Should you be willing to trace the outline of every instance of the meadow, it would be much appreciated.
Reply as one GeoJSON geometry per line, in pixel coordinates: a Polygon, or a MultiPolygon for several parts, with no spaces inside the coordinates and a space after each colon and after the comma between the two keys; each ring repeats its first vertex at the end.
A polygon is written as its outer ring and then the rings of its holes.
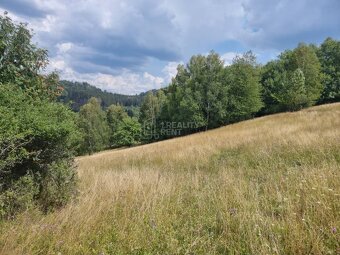
{"type": "Polygon", "coordinates": [[[2,222],[0,226],[0,254],[201,254],[340,254],[340,103],[309,108],[298,112],[277,114],[246,121],[201,133],[151,144],[124,149],[106,151],[89,156],[78,157],[76,161],[79,177],[79,195],[77,201],[70,203],[62,209],[46,215],[34,209],[21,214],[14,220],[2,222]]]}

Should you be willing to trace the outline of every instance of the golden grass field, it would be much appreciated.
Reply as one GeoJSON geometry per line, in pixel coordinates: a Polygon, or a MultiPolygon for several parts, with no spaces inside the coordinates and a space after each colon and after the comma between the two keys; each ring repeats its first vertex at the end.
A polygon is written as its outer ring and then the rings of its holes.
{"type": "Polygon", "coordinates": [[[0,225],[0,254],[162,254],[340,254],[340,103],[310,108],[299,112],[279,114],[255,119],[194,135],[127,149],[109,151],[77,158],[80,183],[78,200],[59,211],[45,215],[35,211],[26,212],[14,220],[0,225]]]}

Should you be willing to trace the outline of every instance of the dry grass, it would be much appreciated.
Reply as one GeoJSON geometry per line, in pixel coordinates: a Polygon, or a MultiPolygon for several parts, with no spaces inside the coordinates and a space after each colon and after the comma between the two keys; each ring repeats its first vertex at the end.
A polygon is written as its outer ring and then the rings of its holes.
{"type": "Polygon", "coordinates": [[[78,201],[57,212],[45,216],[33,211],[25,213],[13,222],[2,223],[0,234],[0,254],[339,254],[340,214],[340,103],[312,108],[300,112],[275,115],[244,122],[203,133],[134,148],[105,152],[77,159],[80,179],[80,196],[78,201]]]}

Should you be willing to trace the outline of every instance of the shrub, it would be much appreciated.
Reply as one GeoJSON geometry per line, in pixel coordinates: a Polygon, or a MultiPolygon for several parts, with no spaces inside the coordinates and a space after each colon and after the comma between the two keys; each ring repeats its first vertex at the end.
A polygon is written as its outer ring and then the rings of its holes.
{"type": "Polygon", "coordinates": [[[20,88],[16,86],[7,84],[0,84],[0,192],[6,195],[2,196],[2,214],[13,214],[16,208],[22,208],[26,207],[26,202],[21,203],[22,200],[28,201],[33,199],[42,203],[42,208],[50,208],[50,206],[62,205],[69,199],[75,184],[74,171],[72,167],[73,162],[74,148],[77,144],[79,139],[79,134],[74,120],[76,115],[61,104],[42,99],[32,98],[20,88]],[[21,195],[25,190],[25,183],[29,180],[34,183],[38,190],[37,192],[29,192],[28,198],[21,195]],[[46,201],[53,199],[58,192],[58,200],[54,203],[48,202],[46,206],[46,201]],[[51,185],[52,180],[56,182],[56,186],[51,185]],[[49,199],[46,198],[51,195],[49,199]]]}
{"type": "Polygon", "coordinates": [[[45,212],[64,206],[77,192],[76,185],[77,179],[77,175],[74,166],[69,164],[68,162],[63,162],[59,163],[54,163],[47,169],[46,176],[42,179],[40,195],[40,199],[39,201],[42,208],[45,212]]]}
{"type": "Polygon", "coordinates": [[[0,218],[7,218],[14,215],[19,212],[26,210],[30,208],[34,205],[34,198],[38,193],[38,187],[34,179],[31,175],[27,174],[27,175],[21,177],[17,180],[11,182],[10,187],[4,192],[0,196],[0,218]]]}

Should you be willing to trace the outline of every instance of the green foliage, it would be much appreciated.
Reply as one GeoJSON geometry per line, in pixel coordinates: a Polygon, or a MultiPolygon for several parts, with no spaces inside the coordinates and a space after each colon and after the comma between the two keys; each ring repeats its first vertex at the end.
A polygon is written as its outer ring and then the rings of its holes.
{"type": "Polygon", "coordinates": [[[61,93],[61,88],[58,84],[58,76],[54,73],[46,75],[41,75],[40,73],[48,64],[47,50],[39,48],[31,42],[32,34],[30,30],[28,30],[27,25],[22,23],[16,24],[6,15],[0,16],[0,82],[4,84],[9,83],[15,84],[23,89],[32,96],[45,98],[48,97],[53,99],[61,93]]]}
{"type": "Polygon", "coordinates": [[[124,108],[122,106],[118,105],[112,105],[106,110],[108,124],[110,129],[110,136],[109,138],[111,147],[115,147],[116,146],[115,142],[116,142],[115,134],[118,130],[118,127],[121,122],[126,118],[128,117],[128,115],[124,108]]]}
{"type": "Polygon", "coordinates": [[[39,197],[39,201],[44,211],[48,211],[64,206],[77,192],[75,183],[77,182],[77,176],[75,168],[70,162],[63,161],[61,162],[57,162],[50,165],[47,170],[44,174],[44,178],[42,180],[42,185],[39,197]]]}
{"type": "MultiPolygon", "coordinates": [[[[73,161],[74,149],[79,140],[79,134],[74,120],[76,116],[64,106],[58,103],[53,103],[47,100],[33,98],[17,86],[6,84],[1,84],[0,89],[0,191],[6,193],[6,201],[13,201],[14,204],[5,208],[11,208],[22,207],[14,205],[17,198],[8,200],[8,194],[12,194],[21,201],[21,190],[26,187],[19,187],[24,179],[21,178],[30,176],[38,187],[40,193],[28,196],[39,199],[42,195],[47,171],[52,165],[59,164],[66,164],[70,167],[64,170],[72,172],[71,167],[73,161]]],[[[64,185],[70,185],[70,189],[75,188],[75,181],[64,185]]],[[[12,213],[12,208],[8,213],[12,213]]],[[[41,204],[42,208],[46,205],[41,204]]],[[[68,201],[68,198],[63,201],[68,201]]]]}
{"type": "Polygon", "coordinates": [[[193,56],[187,66],[179,66],[177,76],[175,77],[167,90],[167,97],[165,101],[165,105],[161,108],[161,119],[164,121],[184,123],[195,123],[195,128],[185,130],[184,133],[190,133],[202,128],[207,129],[218,127],[225,124],[249,118],[259,110],[262,106],[259,78],[259,67],[256,63],[255,57],[250,51],[241,57],[235,58],[234,63],[229,67],[225,67],[218,54],[212,52],[207,56],[193,56]]]}
{"type": "Polygon", "coordinates": [[[166,99],[166,97],[163,91],[159,89],[155,96],[153,92],[148,92],[143,101],[140,110],[139,121],[143,128],[143,135],[142,139],[145,141],[156,140],[159,136],[159,128],[161,111],[166,99]]]}
{"type": "Polygon", "coordinates": [[[298,68],[292,73],[290,78],[286,72],[283,73],[281,80],[281,85],[280,89],[272,93],[272,95],[281,106],[283,109],[291,111],[298,110],[307,105],[307,100],[308,102],[305,84],[305,78],[302,70],[298,68]]]}
{"type": "Polygon", "coordinates": [[[262,74],[263,96],[265,104],[265,108],[264,113],[270,113],[289,110],[296,110],[313,105],[317,102],[320,97],[323,88],[321,82],[322,76],[320,63],[316,55],[315,46],[311,45],[300,44],[297,48],[291,51],[286,51],[280,55],[278,60],[269,62],[264,68],[262,74]]]}
{"type": "Polygon", "coordinates": [[[10,184],[8,189],[2,190],[0,197],[0,218],[8,218],[13,216],[18,213],[29,209],[34,206],[34,199],[39,193],[39,188],[35,180],[29,173],[25,175],[16,180],[10,180],[10,184]]]}
{"type": "Polygon", "coordinates": [[[320,101],[321,102],[333,102],[340,101],[340,41],[334,40],[331,38],[327,38],[321,45],[318,51],[318,54],[324,76],[323,79],[323,85],[324,87],[320,101]]]}
{"type": "Polygon", "coordinates": [[[113,133],[113,144],[118,147],[123,146],[130,146],[138,144],[140,142],[141,132],[141,126],[137,119],[129,117],[125,117],[118,125],[115,133],[113,133]]]}
{"type": "Polygon", "coordinates": [[[260,70],[255,57],[252,52],[247,52],[242,56],[238,56],[233,60],[233,64],[226,69],[227,76],[227,80],[229,85],[228,92],[227,107],[228,122],[234,122],[247,119],[251,117],[261,109],[263,105],[261,98],[261,86],[259,82],[260,78],[260,70]]]}
{"type": "Polygon", "coordinates": [[[300,44],[297,48],[292,51],[292,55],[289,58],[286,64],[288,70],[293,72],[297,69],[300,68],[303,73],[305,78],[305,82],[307,102],[307,106],[311,106],[315,104],[319,98],[321,94],[322,90],[321,78],[322,78],[321,70],[321,66],[318,58],[316,54],[315,47],[312,45],[309,46],[304,44],[300,44]]]}
{"type": "Polygon", "coordinates": [[[226,95],[227,91],[226,86],[226,82],[224,79],[224,65],[218,54],[212,52],[207,56],[198,55],[192,57],[187,66],[179,66],[177,75],[173,80],[168,90],[169,92],[165,114],[169,121],[182,122],[195,122],[196,126],[208,128],[216,127],[222,124],[226,115],[226,95]]]}
{"type": "Polygon", "coordinates": [[[105,113],[102,109],[99,100],[95,98],[91,98],[88,103],[84,105],[80,108],[79,117],[79,127],[83,134],[83,142],[79,150],[80,154],[86,153],[90,154],[104,149],[108,147],[109,143],[109,126],[107,121],[107,117],[105,113]]]}

